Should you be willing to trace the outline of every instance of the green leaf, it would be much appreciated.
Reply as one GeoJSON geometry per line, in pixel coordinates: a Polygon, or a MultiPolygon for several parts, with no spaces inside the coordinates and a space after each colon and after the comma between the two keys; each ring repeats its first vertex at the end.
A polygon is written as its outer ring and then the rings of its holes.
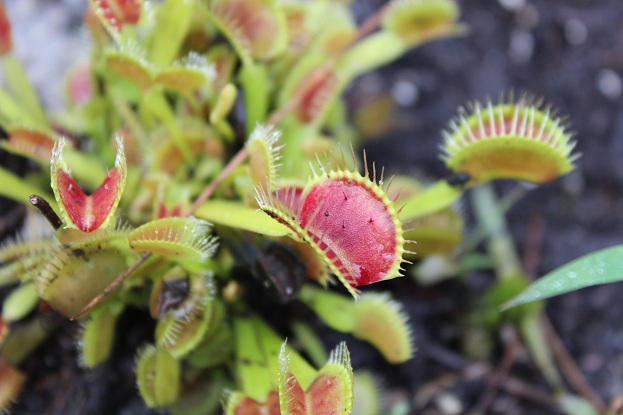
{"type": "Polygon", "coordinates": [[[245,395],[253,399],[258,402],[264,402],[271,390],[276,387],[271,383],[272,378],[266,357],[261,347],[261,343],[255,326],[256,321],[248,316],[240,315],[234,321],[234,331],[236,354],[236,370],[240,386],[245,395]]]}
{"type": "Polygon", "coordinates": [[[38,122],[23,108],[18,103],[13,97],[2,88],[0,88],[0,118],[5,128],[11,128],[18,125],[23,126],[27,125],[33,127],[38,127],[45,128],[47,124],[42,124],[38,122]]]}
{"type": "Polygon", "coordinates": [[[165,125],[170,132],[176,145],[184,157],[187,162],[192,163],[195,157],[189,147],[187,142],[184,137],[175,114],[171,108],[164,95],[162,92],[154,89],[141,96],[145,108],[149,110],[151,115],[155,116],[158,119],[165,125]]]}
{"type": "Polygon", "coordinates": [[[217,224],[250,231],[269,236],[284,236],[292,233],[289,229],[263,212],[246,206],[240,203],[222,200],[213,200],[202,204],[195,213],[195,216],[217,224]]]}
{"type": "Polygon", "coordinates": [[[246,117],[246,129],[248,134],[252,133],[258,123],[263,123],[266,119],[268,109],[269,83],[267,70],[264,66],[248,62],[242,66],[239,75],[239,80],[242,86],[245,105],[246,117]]]}
{"type": "Polygon", "coordinates": [[[321,367],[328,359],[329,355],[327,350],[319,335],[315,332],[311,325],[304,321],[296,321],[291,325],[291,329],[300,346],[315,367],[321,367]]]}
{"type": "Polygon", "coordinates": [[[380,31],[369,36],[349,49],[339,61],[337,65],[338,70],[352,78],[387,64],[397,59],[405,53],[408,49],[400,37],[393,33],[388,31],[380,31]]]}
{"type": "Polygon", "coordinates": [[[299,299],[314,311],[323,322],[335,330],[342,332],[352,333],[356,326],[356,320],[354,314],[354,306],[355,302],[351,298],[331,291],[320,289],[308,284],[302,288],[299,299]]]}
{"type": "Polygon", "coordinates": [[[558,403],[563,412],[567,415],[597,415],[598,411],[586,400],[578,396],[566,394],[559,398],[558,403]]]}
{"type": "Polygon", "coordinates": [[[445,180],[441,180],[410,198],[402,200],[404,207],[400,214],[400,220],[405,221],[415,219],[448,207],[458,199],[462,193],[462,189],[449,185],[445,180]]]}
{"type": "Polygon", "coordinates": [[[94,298],[99,294],[119,275],[127,269],[127,265],[125,253],[105,243],[91,243],[82,245],[76,252],[71,244],[65,251],[60,251],[50,260],[33,280],[42,299],[58,312],[69,318],[75,316],[94,298]]]}
{"type": "Polygon", "coordinates": [[[60,319],[45,320],[44,316],[40,314],[36,314],[34,318],[25,320],[22,324],[12,326],[7,336],[3,340],[0,349],[0,361],[3,360],[14,366],[18,366],[34,352],[59,325],[60,319]]]}
{"type": "Polygon", "coordinates": [[[39,303],[39,297],[34,284],[26,283],[15,289],[6,297],[2,306],[2,318],[5,322],[10,323],[21,320],[29,314],[39,303]]]}
{"type": "Polygon", "coordinates": [[[42,196],[48,201],[54,210],[59,211],[54,198],[51,196],[49,191],[45,191],[32,184],[32,183],[21,178],[0,166],[0,187],[0,196],[3,196],[13,200],[19,203],[28,203],[30,195],[35,194],[42,196]]]}
{"type": "Polygon", "coordinates": [[[170,65],[177,56],[190,26],[193,13],[195,6],[195,2],[191,0],[166,0],[158,12],[158,29],[153,32],[154,37],[150,52],[151,61],[158,66],[170,65]]]}
{"type": "Polygon", "coordinates": [[[110,355],[114,343],[116,322],[123,309],[122,304],[115,304],[112,306],[99,309],[93,312],[90,319],[86,322],[79,343],[82,363],[86,367],[90,369],[94,368],[108,359],[110,355]]]}
{"type": "Polygon", "coordinates": [[[591,253],[573,261],[549,273],[531,285],[523,292],[502,306],[503,310],[530,302],[552,297],[572,291],[591,286],[614,282],[623,281],[623,244],[591,253]]]}
{"type": "Polygon", "coordinates": [[[179,395],[181,382],[181,367],[180,362],[170,355],[168,351],[151,345],[149,345],[139,352],[136,369],[137,385],[140,393],[148,407],[154,407],[170,405],[176,401],[179,395]]]}
{"type": "Polygon", "coordinates": [[[20,60],[13,55],[9,54],[4,56],[2,60],[2,68],[6,81],[14,95],[28,113],[31,118],[36,121],[37,126],[48,127],[48,122],[38,97],[35,90],[27,77],[26,71],[20,60]]]}
{"type": "Polygon", "coordinates": [[[253,320],[257,335],[260,340],[260,344],[266,358],[272,379],[275,385],[278,385],[279,359],[280,351],[284,348],[290,355],[290,370],[297,378],[303,387],[307,387],[314,379],[317,375],[317,371],[291,347],[274,331],[263,321],[255,316],[253,320]]]}
{"type": "Polygon", "coordinates": [[[386,391],[381,388],[379,380],[370,371],[359,371],[354,372],[354,391],[353,414],[362,415],[373,415],[382,413],[382,409],[384,398],[386,391]]]}

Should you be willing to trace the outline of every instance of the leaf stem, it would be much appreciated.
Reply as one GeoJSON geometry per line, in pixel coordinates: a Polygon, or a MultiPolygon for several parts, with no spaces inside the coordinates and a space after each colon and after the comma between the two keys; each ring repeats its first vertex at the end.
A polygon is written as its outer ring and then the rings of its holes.
{"type": "Polygon", "coordinates": [[[185,214],[185,216],[189,216],[195,213],[195,212],[214,192],[218,187],[246,158],[248,154],[248,150],[246,146],[243,146],[238,152],[228,163],[214,180],[208,184],[199,196],[195,200],[189,209],[185,214]]]}
{"type": "MultiPolygon", "coordinates": [[[[519,260],[516,249],[507,226],[500,204],[495,194],[493,186],[489,183],[485,183],[473,188],[472,198],[475,214],[479,223],[483,228],[488,238],[487,249],[493,260],[497,277],[499,281],[517,278],[528,279],[519,260]]],[[[544,329],[541,324],[540,313],[526,313],[516,325],[520,332],[531,357],[550,385],[558,392],[564,390],[563,384],[552,358],[552,352],[546,339],[544,329]]]]}
{"type": "Polygon", "coordinates": [[[594,406],[600,414],[606,413],[606,407],[597,394],[591,387],[560,339],[551,323],[547,317],[542,317],[541,324],[545,331],[546,336],[552,350],[554,357],[558,362],[560,369],[571,386],[594,406]]]}
{"type": "Polygon", "coordinates": [[[489,239],[487,248],[491,255],[496,268],[496,275],[501,279],[505,279],[524,274],[512,240],[505,222],[493,189],[492,184],[486,183],[474,188],[472,194],[472,200],[474,207],[475,214],[479,222],[489,239]]]}
{"type": "Polygon", "coordinates": [[[31,205],[38,209],[53,227],[55,231],[59,229],[62,226],[63,222],[55,212],[47,201],[42,197],[33,193],[29,198],[31,205]]]}

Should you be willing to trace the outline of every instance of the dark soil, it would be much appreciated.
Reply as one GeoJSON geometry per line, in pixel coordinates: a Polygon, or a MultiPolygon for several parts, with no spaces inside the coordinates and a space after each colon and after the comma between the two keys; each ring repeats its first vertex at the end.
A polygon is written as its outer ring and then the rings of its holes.
{"type": "MultiPolygon", "coordinates": [[[[424,45],[389,67],[355,81],[348,95],[354,111],[367,101],[389,93],[398,100],[379,136],[364,143],[371,157],[393,173],[422,173],[436,180],[447,174],[437,155],[441,132],[458,107],[474,99],[497,98],[501,91],[529,92],[542,97],[569,117],[582,157],[577,163],[577,170],[563,178],[530,191],[508,212],[508,220],[527,270],[537,277],[577,257],[600,248],[623,243],[623,4],[620,0],[568,0],[502,1],[462,0],[462,21],[469,25],[470,35],[424,45]]],[[[474,359],[464,352],[461,335],[465,332],[465,314],[482,300],[482,294],[494,280],[488,273],[476,273],[430,287],[420,287],[407,278],[383,284],[383,289],[392,289],[411,315],[419,349],[415,358],[400,367],[388,367],[370,347],[349,339],[354,367],[370,367],[381,376],[389,392],[388,400],[407,398],[413,405],[410,414],[465,414],[482,400],[491,374],[508,354],[514,331],[503,329],[493,336],[492,350],[485,359],[474,359]],[[457,403],[458,412],[450,410],[457,403]]],[[[68,324],[24,367],[30,378],[26,392],[14,409],[13,414],[149,414],[136,394],[132,371],[134,350],[149,336],[148,321],[141,313],[131,312],[116,347],[115,360],[93,373],[82,372],[76,364],[73,343],[76,325],[68,324]]],[[[548,301],[545,313],[590,385],[606,405],[623,393],[623,301],[623,285],[615,284],[579,291],[548,301]]],[[[484,414],[557,414],[547,384],[520,348],[508,378],[502,380],[484,414]]],[[[384,1],[354,1],[359,16],[368,15],[384,1]]],[[[4,223],[14,223],[20,212],[15,207],[1,204],[2,211],[4,223]]],[[[50,9],[75,6],[75,2],[34,1],[50,9]]],[[[22,161],[2,155],[1,162],[22,170],[22,161]]],[[[327,344],[337,341],[337,334],[326,330],[327,344]]],[[[76,23],[69,22],[53,30],[74,30],[76,23]]],[[[501,184],[501,193],[513,187],[501,184]]]]}

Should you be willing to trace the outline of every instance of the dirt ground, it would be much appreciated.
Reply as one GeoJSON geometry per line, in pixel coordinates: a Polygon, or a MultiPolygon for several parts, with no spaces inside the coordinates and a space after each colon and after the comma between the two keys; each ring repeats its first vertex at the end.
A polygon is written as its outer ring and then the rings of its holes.
{"type": "MultiPolygon", "coordinates": [[[[422,173],[436,180],[447,173],[437,154],[441,131],[459,107],[474,99],[497,98],[501,91],[529,92],[542,97],[567,116],[582,156],[577,163],[577,170],[559,180],[529,191],[508,213],[508,220],[527,270],[536,277],[586,253],[623,242],[623,2],[619,0],[461,0],[462,20],[469,28],[468,36],[431,43],[411,52],[395,64],[357,80],[347,93],[354,110],[367,100],[389,93],[396,105],[378,134],[364,144],[370,155],[391,173],[422,173]]],[[[512,339],[512,330],[502,329],[487,359],[476,360],[466,355],[461,347],[465,312],[477,303],[492,281],[492,275],[482,272],[429,287],[421,287],[406,279],[384,283],[383,289],[391,289],[404,302],[413,322],[418,348],[416,357],[400,367],[387,367],[368,346],[349,340],[355,367],[370,367],[383,379],[390,402],[405,398],[413,404],[410,414],[462,414],[488,400],[484,414],[559,414],[552,404],[547,384],[520,350],[507,378],[501,380],[492,399],[484,397],[494,369],[504,365],[512,339]]],[[[93,372],[85,373],[76,366],[73,345],[76,326],[68,326],[26,365],[25,370],[32,375],[23,399],[13,408],[13,414],[147,414],[133,383],[133,352],[149,334],[151,322],[136,311],[129,316],[114,361],[93,372]]],[[[568,294],[547,302],[546,313],[563,344],[578,365],[590,386],[606,404],[623,394],[623,301],[623,284],[613,284],[568,294]]],[[[49,18],[52,35],[73,36],[77,34],[78,1],[32,1],[34,9],[22,11],[25,23],[33,25],[39,12],[49,18]]],[[[45,72],[38,66],[50,63],[50,72],[59,73],[58,55],[34,56],[30,51],[26,62],[36,69],[37,85],[45,91],[45,72]]],[[[366,16],[385,2],[354,0],[358,16],[366,16]]],[[[21,211],[2,203],[3,224],[12,223],[21,211]]],[[[2,154],[2,164],[24,169],[23,161],[2,154]]],[[[46,90],[46,104],[53,103],[59,92],[46,90]]],[[[326,342],[333,343],[337,334],[325,331],[326,342]]],[[[52,41],[61,48],[67,45],[61,41],[52,41]]],[[[500,185],[502,191],[509,190],[507,184],[500,185]]]]}
{"type": "MultiPolygon", "coordinates": [[[[443,164],[436,158],[439,134],[458,107],[474,99],[498,98],[500,91],[526,92],[541,96],[567,116],[582,156],[574,172],[559,180],[531,191],[508,212],[508,219],[520,252],[526,259],[526,267],[536,277],[586,253],[622,242],[623,214],[622,184],[623,128],[623,4],[619,1],[473,1],[461,1],[463,20],[471,28],[468,36],[430,44],[416,50],[394,65],[359,81],[354,88],[366,88],[366,82],[379,84],[374,89],[391,91],[395,97],[410,98],[393,114],[392,130],[380,140],[366,144],[379,163],[401,172],[411,172],[416,168],[435,178],[444,176],[443,164]],[[407,82],[415,93],[401,95],[396,85],[407,82]]],[[[576,292],[548,301],[546,310],[553,326],[594,390],[606,403],[623,394],[623,340],[620,320],[622,284],[614,284],[576,292]]],[[[422,326],[418,329],[420,352],[413,364],[418,373],[412,381],[416,388],[441,373],[470,365],[443,353],[456,352],[462,308],[487,282],[487,275],[474,274],[464,280],[445,283],[411,299],[414,320],[422,326]]],[[[539,402],[537,395],[521,398],[507,391],[499,394],[486,413],[549,414],[556,413],[552,406],[539,402]]],[[[466,411],[482,396],[483,383],[462,380],[446,390],[457,394],[466,411]]],[[[520,362],[510,373],[525,380],[528,385],[546,392],[543,380],[520,362]]],[[[504,350],[489,363],[499,366],[504,350]]],[[[429,408],[429,414],[444,412],[429,408]]]]}

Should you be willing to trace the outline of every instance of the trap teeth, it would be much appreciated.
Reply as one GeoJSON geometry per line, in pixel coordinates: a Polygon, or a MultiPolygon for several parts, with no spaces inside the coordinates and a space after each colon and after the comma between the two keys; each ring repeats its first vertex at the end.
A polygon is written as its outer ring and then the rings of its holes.
{"type": "Polygon", "coordinates": [[[394,278],[400,276],[400,266],[403,261],[404,243],[402,224],[395,209],[384,188],[379,183],[383,182],[382,174],[378,183],[374,166],[372,173],[366,167],[363,175],[357,171],[342,169],[336,159],[328,159],[326,166],[319,162],[319,173],[315,170],[312,178],[300,195],[290,192],[288,197],[278,192],[269,193],[258,187],[258,203],[261,209],[274,218],[290,227],[301,241],[306,241],[355,298],[358,294],[355,287],[394,278]]]}
{"type": "Polygon", "coordinates": [[[483,105],[475,102],[469,110],[462,109],[459,114],[450,124],[448,130],[443,132],[444,138],[441,157],[452,171],[469,175],[471,185],[494,179],[517,179],[537,183],[543,183],[554,179],[573,170],[573,163],[580,155],[571,153],[575,144],[560,118],[555,117],[549,107],[543,108],[540,103],[525,97],[516,102],[483,105]]]}

